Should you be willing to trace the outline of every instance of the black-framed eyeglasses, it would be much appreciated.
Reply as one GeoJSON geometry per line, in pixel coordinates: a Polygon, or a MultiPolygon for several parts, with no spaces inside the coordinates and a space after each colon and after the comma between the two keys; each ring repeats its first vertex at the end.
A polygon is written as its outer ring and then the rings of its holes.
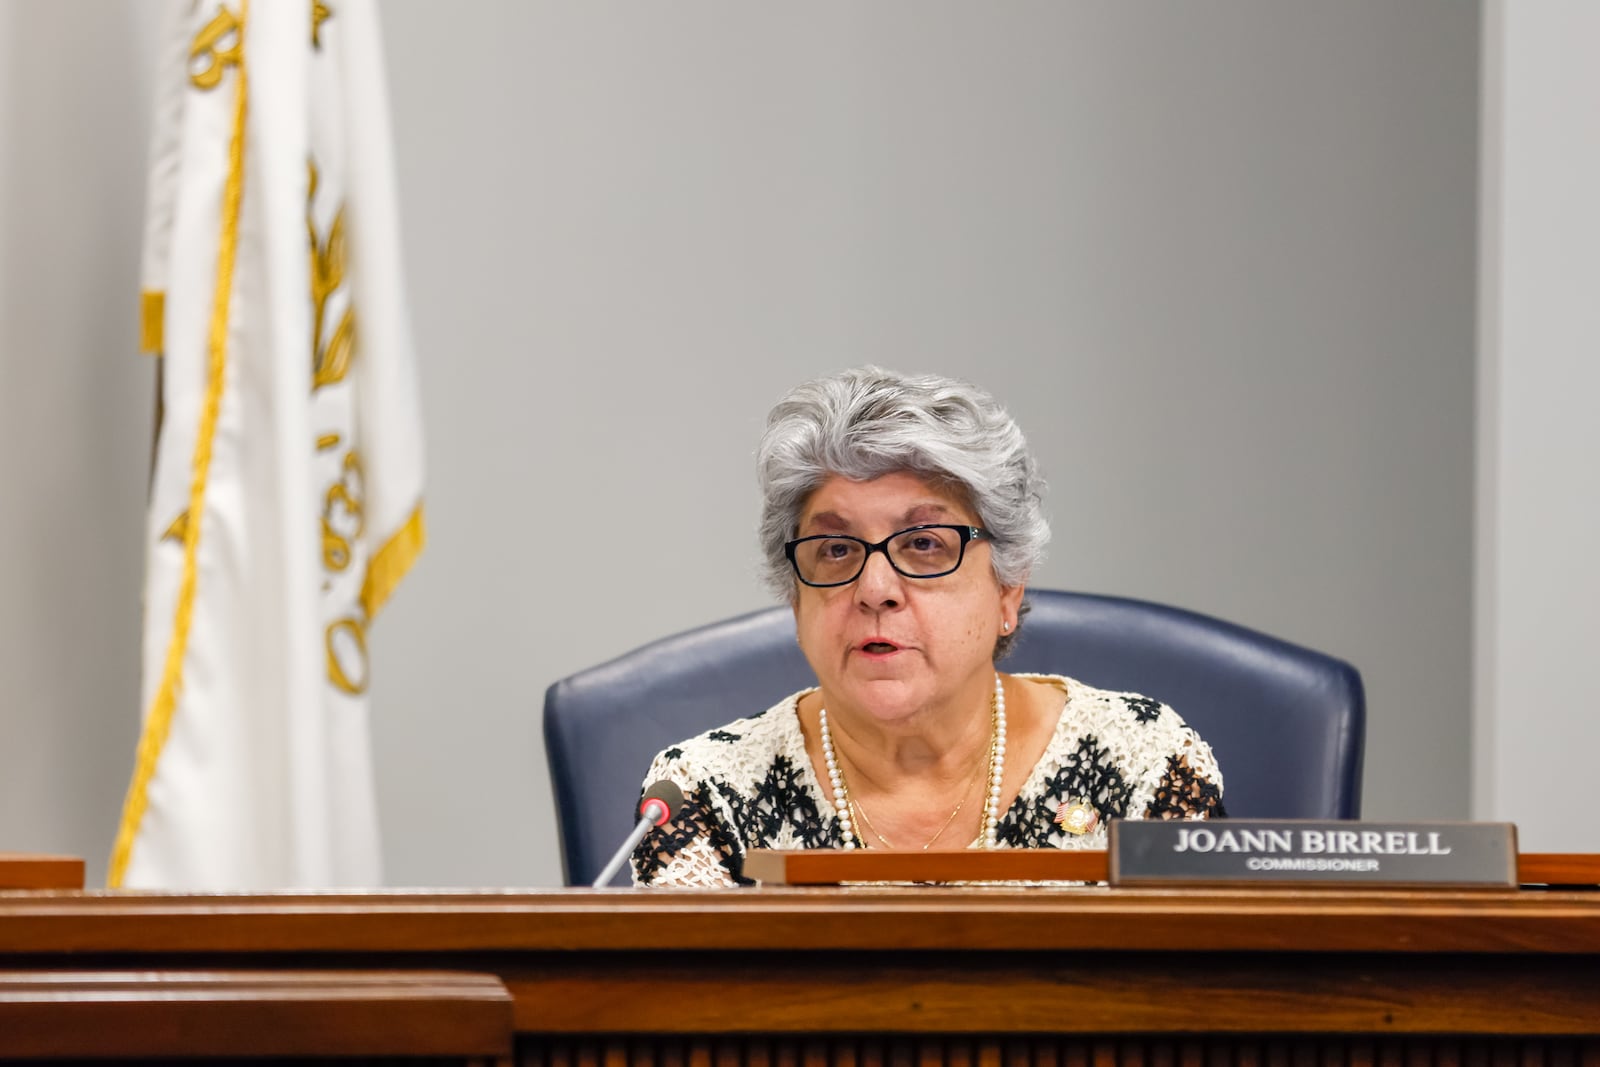
{"type": "Polygon", "coordinates": [[[966,545],[972,541],[995,541],[994,536],[980,526],[927,524],[901,530],[876,543],[846,535],[815,535],[791,540],[785,544],[785,553],[800,581],[809,586],[823,588],[847,585],[859,577],[872,553],[882,551],[895,571],[905,577],[915,579],[937,578],[955,572],[962,564],[966,545]]]}

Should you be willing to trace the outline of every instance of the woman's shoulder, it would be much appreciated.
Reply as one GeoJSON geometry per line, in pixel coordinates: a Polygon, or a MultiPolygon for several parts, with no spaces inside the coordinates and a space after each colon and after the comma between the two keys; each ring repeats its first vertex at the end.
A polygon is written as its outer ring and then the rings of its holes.
{"type": "Polygon", "coordinates": [[[1064,697],[1054,732],[1018,796],[1032,821],[1023,820],[1013,843],[1077,848],[1101,839],[1103,828],[1088,836],[1071,836],[1052,825],[1071,807],[1090,805],[1100,817],[1168,817],[1168,812],[1188,817],[1221,813],[1222,778],[1208,744],[1167,704],[1139,693],[1103,689],[1060,675],[1023,675],[1019,676],[1060,690],[1064,697]]]}
{"type": "Polygon", "coordinates": [[[672,767],[693,777],[741,777],[740,770],[756,773],[770,764],[772,756],[804,752],[804,739],[796,712],[797,701],[810,690],[801,690],[763,711],[730,722],[669,746],[658,754],[652,764],[653,773],[672,767]]]}
{"type": "Polygon", "coordinates": [[[1152,733],[1186,730],[1187,726],[1177,712],[1163,702],[1136,692],[1102,689],[1063,675],[1043,674],[1018,674],[1017,677],[1059,689],[1065,697],[1061,712],[1061,723],[1089,729],[1128,729],[1152,733]]]}
{"type": "Polygon", "coordinates": [[[1215,761],[1208,744],[1172,707],[1159,700],[1140,693],[1099,688],[1068,677],[1056,675],[1025,675],[1021,676],[1059,688],[1066,694],[1058,722],[1046,750],[1046,759],[1084,759],[1087,752],[1101,753],[1115,764],[1129,768],[1162,766],[1176,756],[1214,775],[1215,761]]]}

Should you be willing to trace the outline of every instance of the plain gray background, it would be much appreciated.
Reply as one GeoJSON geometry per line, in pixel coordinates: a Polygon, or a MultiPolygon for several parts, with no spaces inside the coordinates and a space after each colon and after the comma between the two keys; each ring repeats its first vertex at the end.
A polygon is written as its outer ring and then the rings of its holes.
{"type": "MultiPolygon", "coordinates": [[[[767,604],[755,578],[753,449],[767,407],[795,381],[864,362],[971,377],[1004,399],[1025,429],[1050,481],[1054,546],[1034,585],[1148,597],[1223,616],[1350,659],[1364,672],[1370,707],[1365,813],[1372,817],[1493,817],[1498,768],[1480,750],[1500,714],[1481,672],[1504,640],[1473,590],[1506,574],[1474,529],[1500,520],[1479,478],[1500,444],[1480,435],[1479,320],[1500,290],[1479,280],[1480,158],[1481,24],[1501,26],[1467,2],[959,3],[545,2],[388,0],[383,5],[409,276],[428,434],[430,547],[373,630],[375,743],[390,885],[524,885],[560,880],[538,711],[547,684],[658,636],[767,604]]],[[[158,4],[133,0],[90,5],[0,1],[0,685],[8,734],[0,752],[0,850],[78,852],[101,880],[137,738],[142,516],[154,371],[135,350],[143,171],[158,4]]]]}
{"type": "Polygon", "coordinates": [[[1600,394],[1600,255],[1600,208],[1600,113],[1586,104],[1600,88],[1593,44],[1600,39],[1600,5],[1574,0],[1516,1],[1486,7],[1483,91],[1480,349],[1476,546],[1474,811],[1480,816],[1515,821],[1524,850],[1600,852],[1600,836],[1592,822],[1593,754],[1600,744],[1593,666],[1600,629],[1600,498],[1597,494],[1594,398],[1600,394]]]}

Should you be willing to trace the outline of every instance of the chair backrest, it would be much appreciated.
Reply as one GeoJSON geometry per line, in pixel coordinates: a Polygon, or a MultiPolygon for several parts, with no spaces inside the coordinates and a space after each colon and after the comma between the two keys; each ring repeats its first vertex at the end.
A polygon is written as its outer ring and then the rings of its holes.
{"type": "MultiPolygon", "coordinates": [[[[1142,693],[1169,704],[1212,746],[1225,780],[1224,803],[1230,816],[1244,818],[1355,818],[1359,814],[1365,711],[1361,676],[1348,663],[1258,632],[1189,611],[1131,599],[1034,589],[1028,594],[1031,607],[1005,671],[1064,674],[1100,688],[1142,693]]],[[[816,681],[797,646],[791,610],[779,606],[666,638],[552,684],[545,695],[544,732],[557,809],[567,884],[589,884],[630,831],[638,788],[654,754],[671,744],[764,708],[816,681]]]]}

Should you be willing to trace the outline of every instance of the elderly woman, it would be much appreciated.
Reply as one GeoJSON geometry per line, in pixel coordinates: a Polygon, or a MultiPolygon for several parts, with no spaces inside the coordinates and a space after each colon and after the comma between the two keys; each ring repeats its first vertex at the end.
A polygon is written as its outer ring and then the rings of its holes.
{"type": "Polygon", "coordinates": [[[673,822],[645,839],[633,857],[637,885],[714,887],[738,884],[747,849],[1103,847],[1107,818],[1202,818],[1221,814],[1222,781],[1209,747],[1170,708],[1143,696],[1103,691],[1064,677],[997,673],[1026,616],[1024,585],[1050,534],[1039,500],[1042,484],[1019,427],[993,398],[965,382],[864,368],[800,385],[772,410],[758,454],[767,581],[794,609],[799,645],[820,683],[768,709],[667,749],[656,757],[645,780],[672,779],[687,797],[673,822]]]}

